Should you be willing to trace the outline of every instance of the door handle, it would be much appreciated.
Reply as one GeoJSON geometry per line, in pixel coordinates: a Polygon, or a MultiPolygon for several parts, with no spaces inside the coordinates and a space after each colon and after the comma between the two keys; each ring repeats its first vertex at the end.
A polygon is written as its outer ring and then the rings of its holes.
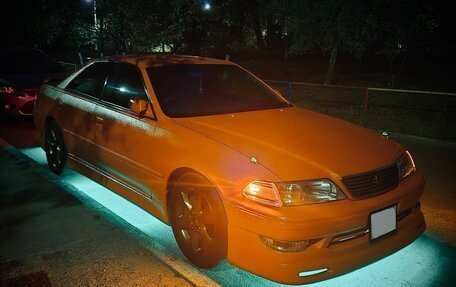
{"type": "Polygon", "coordinates": [[[57,108],[60,109],[64,106],[64,104],[62,100],[61,99],[57,99],[56,104],[57,102],[57,108]]]}
{"type": "Polygon", "coordinates": [[[101,125],[105,124],[104,123],[104,119],[100,117],[96,116],[95,118],[96,124],[101,125]]]}

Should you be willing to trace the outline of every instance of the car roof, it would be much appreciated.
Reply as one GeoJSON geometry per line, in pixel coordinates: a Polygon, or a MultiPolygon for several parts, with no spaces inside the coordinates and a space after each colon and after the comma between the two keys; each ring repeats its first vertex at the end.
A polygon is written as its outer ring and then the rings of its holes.
{"type": "Polygon", "coordinates": [[[138,66],[142,68],[146,68],[160,66],[179,64],[212,64],[235,65],[231,62],[219,59],[200,57],[196,56],[178,55],[149,54],[138,54],[136,55],[110,56],[98,59],[100,61],[105,60],[119,62],[124,62],[133,64],[138,66]]]}

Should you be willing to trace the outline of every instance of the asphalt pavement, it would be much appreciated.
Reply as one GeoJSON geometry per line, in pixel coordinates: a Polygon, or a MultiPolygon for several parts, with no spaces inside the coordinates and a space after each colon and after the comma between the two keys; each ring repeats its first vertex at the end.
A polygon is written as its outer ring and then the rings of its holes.
{"type": "Polygon", "coordinates": [[[0,165],[2,169],[0,176],[1,203],[0,216],[0,235],[1,239],[0,252],[0,286],[25,286],[32,283],[38,286],[195,286],[192,282],[156,258],[154,254],[117,225],[108,221],[60,186],[48,175],[43,176],[41,168],[25,156],[10,148],[2,148],[0,152],[0,165]]]}

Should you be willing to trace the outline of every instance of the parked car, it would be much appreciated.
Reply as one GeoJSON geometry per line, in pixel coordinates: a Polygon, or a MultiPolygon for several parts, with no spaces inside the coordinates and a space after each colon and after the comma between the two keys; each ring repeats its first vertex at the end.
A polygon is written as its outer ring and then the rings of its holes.
{"type": "Polygon", "coordinates": [[[171,226],[178,245],[190,262],[201,268],[211,268],[226,260],[236,266],[274,281],[292,284],[308,283],[336,276],[356,269],[403,248],[424,232],[426,224],[420,208],[420,199],[424,186],[423,176],[416,169],[411,154],[397,143],[359,126],[328,116],[296,107],[256,77],[236,64],[222,60],[184,56],[137,55],[114,57],[92,62],[60,83],[57,87],[45,85],[40,90],[34,116],[39,142],[45,151],[50,169],[58,175],[67,164],[136,204],[171,226]]]}
{"type": "Polygon", "coordinates": [[[59,64],[50,57],[38,49],[30,48],[21,48],[16,47],[12,48],[0,48],[0,114],[18,116],[31,116],[36,99],[36,94],[40,85],[45,81],[61,81],[68,75],[59,64]]]}

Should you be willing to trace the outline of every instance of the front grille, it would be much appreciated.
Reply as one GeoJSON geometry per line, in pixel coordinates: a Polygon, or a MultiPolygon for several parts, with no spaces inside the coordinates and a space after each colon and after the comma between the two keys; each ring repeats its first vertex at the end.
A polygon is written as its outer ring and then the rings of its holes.
{"type": "Polygon", "coordinates": [[[342,181],[345,185],[353,198],[359,199],[374,196],[389,191],[397,187],[399,181],[398,176],[398,171],[396,163],[394,163],[383,168],[359,174],[342,177],[342,181]]]}

